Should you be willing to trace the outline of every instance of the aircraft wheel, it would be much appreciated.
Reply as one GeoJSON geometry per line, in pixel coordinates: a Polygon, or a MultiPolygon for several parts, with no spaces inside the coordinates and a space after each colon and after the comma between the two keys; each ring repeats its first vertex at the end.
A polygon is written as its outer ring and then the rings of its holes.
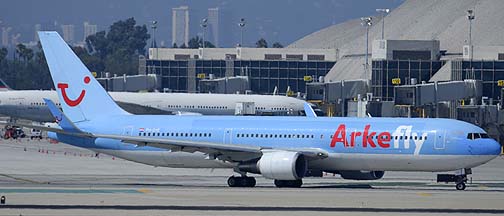
{"type": "Polygon", "coordinates": [[[255,187],[256,183],[256,179],[253,177],[245,177],[245,181],[243,182],[247,182],[246,183],[244,187],[255,187]]]}
{"type": "Polygon", "coordinates": [[[466,186],[467,185],[463,182],[458,183],[456,185],[456,189],[459,190],[465,190],[466,186]]]}
{"type": "Polygon", "coordinates": [[[296,180],[274,180],[274,183],[276,187],[280,188],[284,187],[293,188],[299,188],[301,187],[303,182],[301,181],[303,180],[300,179],[296,180]]]}
{"type": "Polygon", "coordinates": [[[232,176],[230,177],[229,177],[227,182],[229,187],[236,187],[238,186],[238,182],[236,178],[237,177],[232,176]]]}
{"type": "Polygon", "coordinates": [[[232,176],[228,178],[228,186],[231,187],[255,187],[256,183],[256,181],[254,177],[238,177],[232,176]]]}

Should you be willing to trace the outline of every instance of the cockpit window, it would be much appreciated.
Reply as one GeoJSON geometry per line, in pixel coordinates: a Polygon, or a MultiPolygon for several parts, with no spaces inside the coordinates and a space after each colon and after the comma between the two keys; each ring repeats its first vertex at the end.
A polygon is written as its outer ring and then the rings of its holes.
{"type": "Polygon", "coordinates": [[[485,139],[490,138],[488,134],[484,133],[468,133],[467,135],[467,139],[473,140],[483,138],[485,139]]]}

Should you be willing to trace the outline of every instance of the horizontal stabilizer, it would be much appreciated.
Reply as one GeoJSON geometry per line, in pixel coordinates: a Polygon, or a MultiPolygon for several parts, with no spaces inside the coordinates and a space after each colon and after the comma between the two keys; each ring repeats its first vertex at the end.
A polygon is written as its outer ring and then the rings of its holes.
{"type": "Polygon", "coordinates": [[[74,125],[67,117],[50,99],[44,98],[44,100],[53,116],[58,124],[63,130],[74,133],[81,133],[83,132],[74,125]]]}

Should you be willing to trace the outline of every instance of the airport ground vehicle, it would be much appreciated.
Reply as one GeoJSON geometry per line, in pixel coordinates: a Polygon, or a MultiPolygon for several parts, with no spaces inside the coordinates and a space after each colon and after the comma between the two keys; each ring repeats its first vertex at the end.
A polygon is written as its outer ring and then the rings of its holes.
{"type": "Polygon", "coordinates": [[[8,139],[12,138],[14,139],[21,138],[25,138],[26,136],[26,135],[23,130],[19,127],[15,126],[8,126],[4,128],[4,133],[3,137],[4,139],[8,139]]]}
{"type": "Polygon", "coordinates": [[[40,139],[44,138],[42,136],[42,131],[39,129],[32,128],[30,131],[30,139],[40,139]]]}

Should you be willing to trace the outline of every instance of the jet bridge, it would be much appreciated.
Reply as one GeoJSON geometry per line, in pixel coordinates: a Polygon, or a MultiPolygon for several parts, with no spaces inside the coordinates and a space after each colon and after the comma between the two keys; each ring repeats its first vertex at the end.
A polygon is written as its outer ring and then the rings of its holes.
{"type": "Polygon", "coordinates": [[[436,104],[441,101],[456,101],[458,100],[481,101],[482,95],[482,81],[478,80],[465,80],[461,81],[454,81],[438,83],[439,82],[431,83],[426,83],[411,85],[395,86],[395,93],[394,97],[395,105],[407,105],[416,107],[421,106],[436,104]]]}

